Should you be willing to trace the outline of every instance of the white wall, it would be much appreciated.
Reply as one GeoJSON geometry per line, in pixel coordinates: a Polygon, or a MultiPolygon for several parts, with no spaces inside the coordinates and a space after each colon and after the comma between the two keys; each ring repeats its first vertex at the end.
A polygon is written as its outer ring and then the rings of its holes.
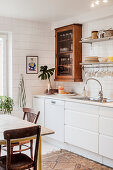
{"type": "MultiPolygon", "coordinates": [[[[29,55],[34,55],[39,56],[39,66],[45,64],[49,66],[50,67],[54,67],[55,49],[55,45],[54,30],[51,30],[51,25],[47,23],[41,23],[29,21],[0,17],[0,32],[4,31],[12,33],[12,62],[13,66],[12,71],[13,69],[12,80],[13,90],[12,92],[15,105],[14,107],[15,113],[20,113],[16,110],[18,110],[17,106],[18,102],[18,86],[21,72],[24,76],[25,80],[25,84],[27,96],[27,106],[31,107],[32,103],[32,95],[35,94],[43,93],[44,91],[47,87],[47,81],[42,81],[37,78],[37,75],[27,75],[26,72],[26,56],[29,55]]],[[[95,43],[92,48],[88,43],[87,45],[83,45],[83,57],[88,56],[95,56],[95,55],[103,57],[108,56],[112,56],[113,50],[113,41],[107,41],[109,42],[105,42],[95,43]]],[[[109,18],[108,18],[91,22],[90,22],[83,24],[83,37],[87,37],[90,36],[91,31],[94,30],[109,29],[107,28],[113,27],[113,17],[109,18]]],[[[113,99],[113,78],[109,77],[105,77],[101,78],[98,78],[101,82],[103,86],[104,92],[104,97],[112,97],[113,99]]],[[[78,93],[82,93],[84,82],[76,83],[74,82],[62,83],[64,82],[56,82],[56,87],[61,84],[65,86],[65,90],[70,91],[72,90],[78,92],[78,93]]],[[[93,96],[97,96],[98,94],[99,87],[96,82],[95,84],[93,81],[89,83],[89,94],[93,96]]],[[[87,77],[82,76],[84,80],[89,77],[87,77]]],[[[55,85],[55,83],[52,84],[55,85]]]]}
{"type": "MultiPolygon", "coordinates": [[[[94,43],[92,47],[91,46],[90,44],[84,44],[83,47],[83,59],[84,61],[84,57],[91,56],[97,56],[102,57],[113,56],[113,40],[111,41],[110,41],[94,43]]],[[[109,18],[104,19],[91,22],[90,22],[83,24],[83,37],[87,37],[91,36],[91,31],[96,30],[101,30],[106,29],[113,28],[113,17],[109,17],[109,18]]],[[[113,77],[107,76],[101,77],[97,77],[95,76],[93,77],[99,79],[103,86],[104,96],[105,97],[112,97],[113,99],[113,77]]],[[[82,83],[67,83],[57,82],[56,85],[64,85],[66,90],[73,91],[75,91],[79,93],[82,93],[84,84],[84,82],[82,83]]],[[[96,82],[92,81],[88,83],[89,88],[89,92],[88,92],[90,96],[98,96],[98,92],[100,87],[99,86],[96,82]]],[[[83,73],[83,80],[85,81],[90,76],[84,76],[84,71],[83,73]]],[[[113,71],[113,68],[110,68],[107,70],[112,71],[113,71]]],[[[105,71],[108,69],[106,68],[104,71],[105,71]]],[[[88,70],[89,69],[85,70],[88,71],[88,70]]],[[[95,71],[93,70],[92,70],[90,71],[95,71]]],[[[102,70],[103,72],[103,68],[102,70]]]]}
{"type": "Polygon", "coordinates": [[[39,67],[46,64],[50,67],[54,67],[54,31],[51,31],[51,27],[52,26],[47,23],[41,23],[16,19],[7,18],[3,17],[0,17],[0,32],[11,32],[12,34],[12,66],[13,64],[12,71],[12,85],[13,85],[12,89],[12,93],[14,101],[15,106],[14,107],[15,113],[20,113],[16,110],[18,110],[17,106],[18,102],[18,86],[21,72],[24,76],[25,80],[25,85],[27,97],[27,106],[31,107],[32,103],[32,96],[33,94],[37,94],[44,91],[47,87],[47,81],[43,81],[39,80],[37,75],[30,75],[26,74],[26,56],[38,56],[39,67]]]}

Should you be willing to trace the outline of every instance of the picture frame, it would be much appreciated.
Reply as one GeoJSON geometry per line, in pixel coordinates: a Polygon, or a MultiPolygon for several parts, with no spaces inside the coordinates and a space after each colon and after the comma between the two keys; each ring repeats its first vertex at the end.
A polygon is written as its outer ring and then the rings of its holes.
{"type": "Polygon", "coordinates": [[[38,56],[26,56],[26,74],[38,74],[38,56]]]}

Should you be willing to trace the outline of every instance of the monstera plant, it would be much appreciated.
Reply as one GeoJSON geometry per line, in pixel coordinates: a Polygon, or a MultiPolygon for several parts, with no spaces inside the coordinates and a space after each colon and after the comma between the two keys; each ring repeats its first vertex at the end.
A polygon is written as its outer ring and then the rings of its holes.
{"type": "Polygon", "coordinates": [[[50,88],[52,88],[51,83],[51,76],[54,74],[55,68],[48,69],[48,66],[44,65],[46,66],[41,66],[40,68],[40,72],[38,78],[41,78],[41,80],[47,80],[48,79],[50,84],[50,88]]]}
{"type": "Polygon", "coordinates": [[[10,113],[10,115],[13,110],[13,101],[10,97],[4,96],[0,96],[0,112],[5,114],[6,113],[10,113]]]}

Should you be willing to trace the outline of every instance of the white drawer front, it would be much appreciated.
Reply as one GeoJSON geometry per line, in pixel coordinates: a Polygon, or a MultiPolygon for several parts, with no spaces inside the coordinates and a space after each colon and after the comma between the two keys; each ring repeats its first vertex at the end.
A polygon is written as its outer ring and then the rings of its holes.
{"type": "Polygon", "coordinates": [[[76,111],[65,110],[65,124],[69,125],[70,126],[76,127],[84,129],[91,131],[98,132],[98,120],[99,116],[95,115],[86,114],[85,112],[85,114],[80,112],[76,111]]]}
{"type": "Polygon", "coordinates": [[[108,158],[113,159],[113,137],[103,136],[105,135],[100,135],[99,140],[99,154],[108,158]]]}
{"type": "Polygon", "coordinates": [[[65,142],[66,142],[75,146],[80,147],[87,150],[97,153],[98,153],[98,134],[96,133],[91,132],[84,130],[76,128],[74,128],[70,126],[67,126],[66,124],[65,129],[65,142]]]}
{"type": "Polygon", "coordinates": [[[100,107],[100,112],[98,113],[102,116],[109,117],[113,118],[113,106],[112,108],[108,107],[100,107]]]}
{"type": "Polygon", "coordinates": [[[65,102],[65,109],[71,110],[75,110],[80,112],[92,114],[98,115],[99,111],[99,106],[95,106],[86,104],[82,104],[73,102],[65,102]]]}
{"type": "Polygon", "coordinates": [[[55,105],[60,106],[64,106],[64,101],[51,99],[45,99],[45,103],[49,105],[55,105]]]}
{"type": "Polygon", "coordinates": [[[113,118],[100,117],[99,120],[99,133],[110,136],[113,136],[113,118]]]}

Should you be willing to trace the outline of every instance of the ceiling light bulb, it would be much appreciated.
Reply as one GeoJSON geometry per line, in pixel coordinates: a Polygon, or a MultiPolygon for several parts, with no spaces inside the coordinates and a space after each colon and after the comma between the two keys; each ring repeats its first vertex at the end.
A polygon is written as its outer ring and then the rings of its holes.
{"type": "Polygon", "coordinates": [[[99,2],[101,1],[97,0],[95,2],[96,5],[99,5],[101,3],[99,2]]]}
{"type": "Polygon", "coordinates": [[[104,3],[107,3],[109,1],[107,0],[103,0],[104,3]]]}
{"type": "Polygon", "coordinates": [[[93,4],[92,2],[91,7],[94,8],[95,6],[94,2],[93,4]]]}

